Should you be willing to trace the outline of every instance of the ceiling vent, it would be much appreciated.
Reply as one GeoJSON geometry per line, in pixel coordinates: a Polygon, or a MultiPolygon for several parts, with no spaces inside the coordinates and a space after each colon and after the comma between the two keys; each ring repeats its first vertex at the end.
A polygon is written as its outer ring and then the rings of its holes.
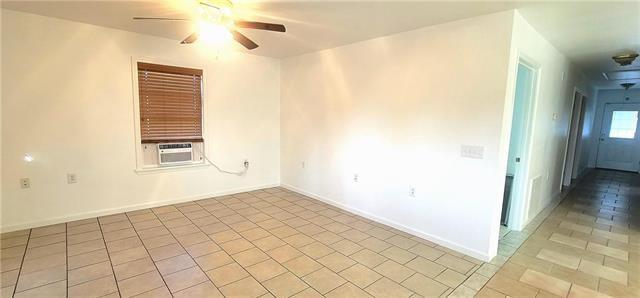
{"type": "Polygon", "coordinates": [[[640,80],[640,69],[635,69],[633,70],[615,71],[603,72],[604,77],[608,80],[610,81],[625,80],[640,80]]]}

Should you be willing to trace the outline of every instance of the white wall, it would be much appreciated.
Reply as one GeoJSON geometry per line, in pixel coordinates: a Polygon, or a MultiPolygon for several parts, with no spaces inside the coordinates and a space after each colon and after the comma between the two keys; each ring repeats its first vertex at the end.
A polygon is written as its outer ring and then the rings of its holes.
{"type": "Polygon", "coordinates": [[[517,60],[520,55],[539,66],[538,102],[535,107],[530,184],[540,176],[531,203],[523,211],[528,221],[558,193],[568,134],[573,88],[590,89],[584,77],[516,12],[509,11],[434,26],[286,59],[282,61],[237,53],[224,55],[218,61],[197,47],[177,45],[175,41],[72,22],[2,10],[2,205],[2,228],[6,230],[181,200],[260,187],[282,183],[287,186],[479,258],[490,259],[496,252],[500,212],[508,152],[517,60]],[[136,174],[131,56],[141,56],[171,61],[188,66],[201,65],[205,72],[205,136],[208,156],[226,168],[239,168],[244,157],[251,161],[251,169],[246,178],[219,174],[212,167],[148,174],[136,174]],[[484,159],[461,158],[461,145],[482,146],[484,159]],[[19,189],[18,179],[31,177],[32,189],[19,189]],[[66,173],[76,173],[80,183],[66,185],[66,173]],[[28,152],[37,159],[26,165],[21,157],[28,152]],[[408,194],[415,187],[415,198],[408,194]]]}
{"type": "Polygon", "coordinates": [[[128,209],[279,184],[280,143],[279,136],[280,62],[275,59],[235,53],[224,54],[217,60],[210,51],[194,46],[181,46],[175,41],[111,29],[6,10],[2,10],[2,140],[2,230],[9,230],[128,209]],[[218,173],[212,166],[167,172],[139,174],[133,171],[136,167],[131,56],[140,56],[169,61],[182,65],[201,66],[205,73],[205,137],[208,157],[224,168],[241,170],[244,157],[251,161],[251,169],[245,178],[218,173]],[[66,183],[66,173],[77,173],[79,182],[75,185],[66,183]],[[29,176],[32,185],[30,189],[21,189],[18,180],[29,176]],[[35,161],[28,164],[22,160],[24,153],[33,154],[35,161]]]}
{"type": "Polygon", "coordinates": [[[598,138],[599,138],[602,126],[602,120],[604,112],[604,107],[606,103],[622,103],[629,102],[640,103],[640,89],[634,89],[627,90],[619,89],[604,89],[598,90],[594,106],[595,114],[593,122],[593,136],[592,141],[589,146],[590,147],[589,162],[589,167],[596,167],[597,155],[598,147],[599,143],[598,138]]]}
{"type": "MultiPolygon", "coordinates": [[[[519,58],[537,67],[539,73],[536,99],[533,118],[532,139],[530,149],[530,156],[531,162],[526,170],[529,201],[517,206],[523,216],[517,226],[521,228],[532,219],[560,193],[562,174],[567,147],[574,89],[587,90],[583,92],[589,97],[590,83],[583,74],[570,61],[531,26],[517,11],[514,20],[511,67],[515,67],[519,58]]],[[[510,78],[508,88],[512,95],[516,78],[510,78]]],[[[505,109],[512,109],[512,103],[508,99],[505,109]]]]}
{"type": "Polygon", "coordinates": [[[489,232],[499,214],[506,165],[499,167],[498,154],[503,115],[513,12],[504,12],[421,29],[282,60],[281,120],[282,183],[286,186],[329,201],[479,258],[488,259],[492,253],[489,232]],[[462,144],[484,147],[484,159],[461,158],[460,153],[462,144]],[[409,197],[410,187],[415,187],[416,197],[409,197]],[[359,177],[357,182],[352,181],[355,174],[359,177]]]}
{"type": "Polygon", "coordinates": [[[526,169],[529,200],[520,206],[522,227],[558,195],[566,150],[574,88],[591,91],[590,84],[583,74],[526,22],[518,12],[510,11],[444,24],[287,59],[282,63],[282,124],[282,183],[286,186],[325,200],[474,256],[487,259],[496,253],[504,176],[506,172],[517,63],[520,57],[537,67],[539,74],[531,140],[531,162],[526,169]],[[484,160],[460,158],[460,145],[484,146],[484,160]],[[413,186],[417,192],[415,198],[408,194],[413,186]]]}
{"type": "MultiPolygon", "coordinates": [[[[2,96],[2,72],[0,71],[0,208],[2,208],[3,195],[2,197],[3,192],[2,173],[3,165],[2,159],[3,161],[2,154],[2,131],[3,133],[2,126],[2,111],[3,101],[1,100],[2,96]]],[[[0,24],[1,26],[3,20],[2,13],[0,13],[0,24]]],[[[0,210],[0,226],[2,222],[2,210],[0,210]]],[[[2,47],[0,43],[0,57],[2,57],[2,47]]],[[[2,69],[2,59],[0,59],[0,69],[2,69]]],[[[1,28],[0,26],[0,37],[1,39],[1,28]]]]}

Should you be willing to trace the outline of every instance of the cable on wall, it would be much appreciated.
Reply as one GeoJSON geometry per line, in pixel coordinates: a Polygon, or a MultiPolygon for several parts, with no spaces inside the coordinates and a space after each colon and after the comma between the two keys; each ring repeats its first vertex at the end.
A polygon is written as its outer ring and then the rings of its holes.
{"type": "Polygon", "coordinates": [[[238,171],[234,172],[235,171],[229,171],[221,169],[221,168],[210,160],[204,155],[203,154],[204,159],[210,164],[215,167],[218,171],[222,173],[240,176],[244,176],[247,172],[249,168],[249,161],[247,160],[244,161],[243,166],[244,164],[244,168],[242,171],[238,171]]]}

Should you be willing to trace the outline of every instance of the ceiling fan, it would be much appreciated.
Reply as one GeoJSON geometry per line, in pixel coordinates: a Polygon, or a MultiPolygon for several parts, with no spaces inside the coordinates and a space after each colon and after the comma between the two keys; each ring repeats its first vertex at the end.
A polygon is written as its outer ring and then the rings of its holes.
{"type": "MultiPolygon", "coordinates": [[[[202,22],[208,25],[212,25],[222,29],[225,33],[230,34],[233,39],[249,50],[253,50],[259,45],[235,29],[242,28],[281,32],[286,32],[285,26],[281,24],[277,24],[233,19],[232,13],[233,4],[228,0],[204,0],[198,2],[199,8],[199,14],[202,22]]],[[[144,17],[133,17],[133,20],[177,21],[194,21],[186,18],[144,17]]],[[[194,32],[181,41],[181,44],[190,44],[196,41],[203,32],[194,32]]]]}

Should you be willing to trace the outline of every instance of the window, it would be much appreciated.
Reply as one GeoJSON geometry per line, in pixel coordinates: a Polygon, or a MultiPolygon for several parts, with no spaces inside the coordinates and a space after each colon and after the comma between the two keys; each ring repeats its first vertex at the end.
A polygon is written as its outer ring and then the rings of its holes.
{"type": "Polygon", "coordinates": [[[613,111],[610,130],[609,135],[610,138],[615,138],[634,139],[636,133],[638,118],[638,111],[613,111]]]}
{"type": "Polygon", "coordinates": [[[137,62],[138,76],[140,118],[141,143],[188,142],[202,142],[202,70],[180,67],[137,62]]]}

